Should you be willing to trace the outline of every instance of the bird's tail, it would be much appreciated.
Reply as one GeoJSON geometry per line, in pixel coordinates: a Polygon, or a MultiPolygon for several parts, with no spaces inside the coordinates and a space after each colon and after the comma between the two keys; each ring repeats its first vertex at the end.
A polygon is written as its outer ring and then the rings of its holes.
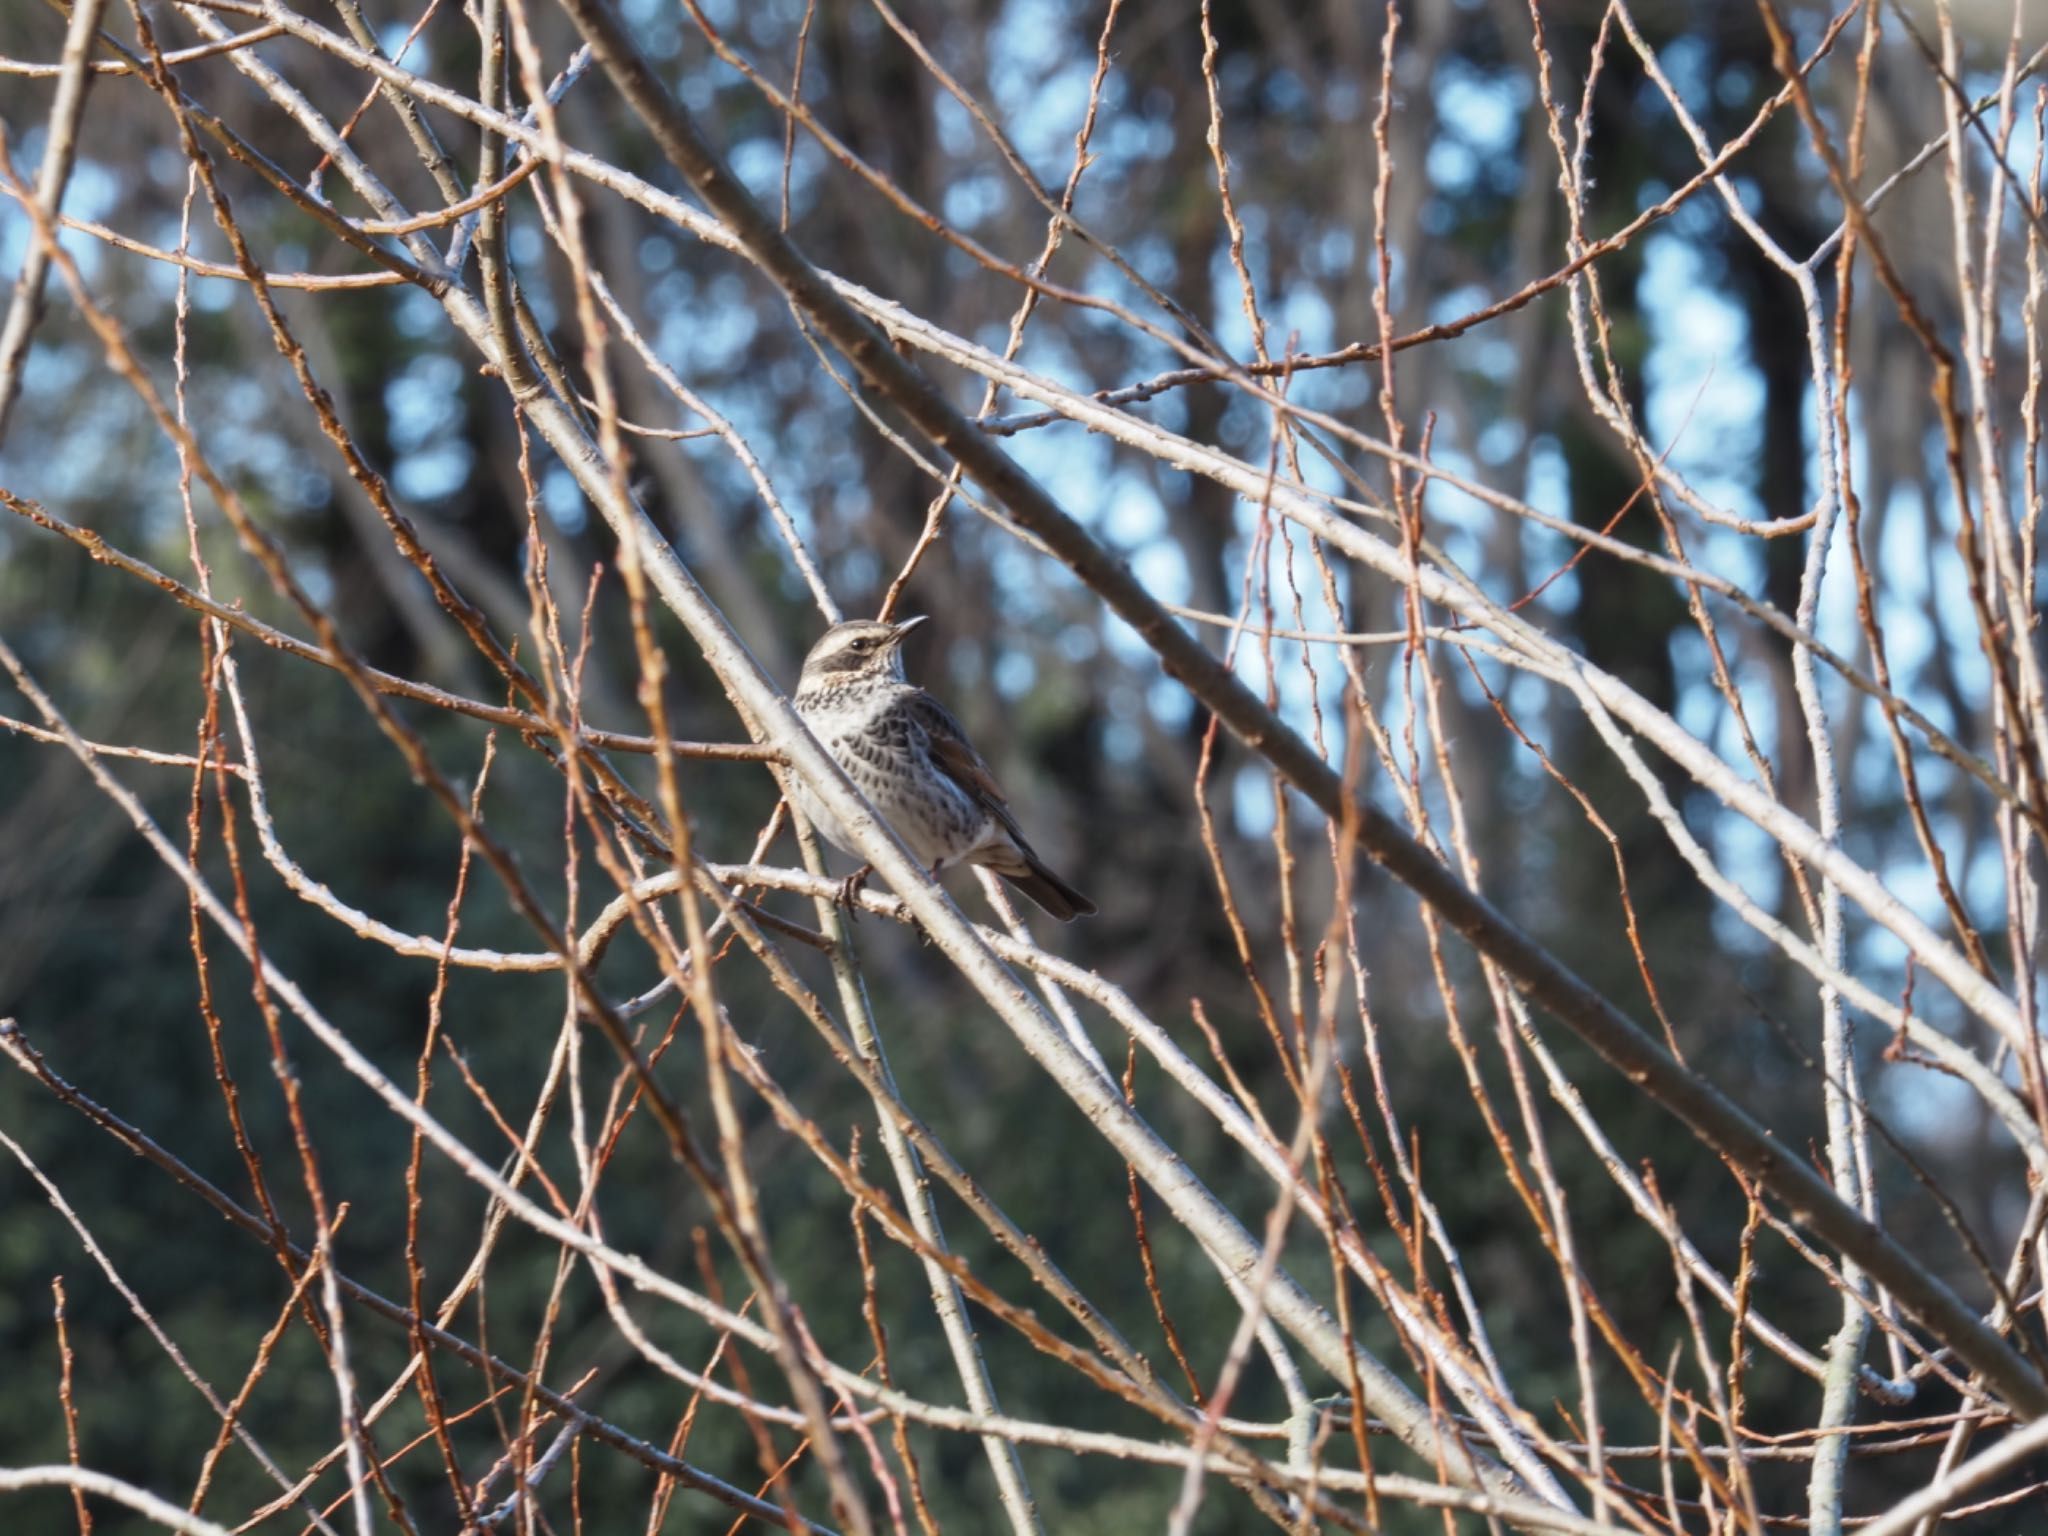
{"type": "Polygon", "coordinates": [[[1061,922],[1068,922],[1079,916],[1094,915],[1098,909],[1092,901],[1058,876],[1028,849],[1006,848],[985,851],[998,856],[977,858],[1028,897],[1050,916],[1061,922]]]}

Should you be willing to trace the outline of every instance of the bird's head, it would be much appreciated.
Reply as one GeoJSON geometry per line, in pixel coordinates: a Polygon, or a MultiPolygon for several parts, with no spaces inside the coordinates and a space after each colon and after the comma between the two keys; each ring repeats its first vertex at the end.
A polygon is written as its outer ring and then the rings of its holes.
{"type": "Polygon", "coordinates": [[[920,615],[895,623],[860,620],[836,624],[815,643],[804,663],[798,690],[876,680],[903,681],[905,677],[901,651],[904,640],[926,619],[920,615]]]}

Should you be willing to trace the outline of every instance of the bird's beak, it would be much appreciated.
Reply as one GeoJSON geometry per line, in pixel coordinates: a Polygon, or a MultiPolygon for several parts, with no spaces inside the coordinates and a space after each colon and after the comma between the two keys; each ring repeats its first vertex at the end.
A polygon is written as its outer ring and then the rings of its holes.
{"type": "Polygon", "coordinates": [[[894,632],[896,640],[899,645],[917,628],[927,622],[929,615],[920,615],[911,617],[897,623],[894,627],[894,632]]]}

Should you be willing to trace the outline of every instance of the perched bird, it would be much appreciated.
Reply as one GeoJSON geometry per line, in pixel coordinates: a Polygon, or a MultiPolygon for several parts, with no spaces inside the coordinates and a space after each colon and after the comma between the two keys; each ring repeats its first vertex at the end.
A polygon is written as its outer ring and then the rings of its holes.
{"type": "MultiPolygon", "coordinates": [[[[901,648],[922,617],[895,623],[853,621],[836,624],[811,648],[793,702],[804,722],[920,861],[933,872],[963,862],[987,867],[1018,888],[1047,913],[1062,922],[1097,912],[1094,904],[1048,868],[1028,845],[995,779],[954,718],[930,694],[906,681],[901,648]]],[[[854,851],[842,824],[794,774],[790,786],[799,809],[824,838],[842,851],[854,851]]],[[[870,871],[865,865],[845,886],[849,899],[870,871]]]]}

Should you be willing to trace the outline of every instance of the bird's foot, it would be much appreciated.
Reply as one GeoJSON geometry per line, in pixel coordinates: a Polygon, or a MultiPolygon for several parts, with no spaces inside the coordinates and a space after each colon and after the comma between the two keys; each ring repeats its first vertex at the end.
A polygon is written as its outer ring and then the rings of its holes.
{"type": "Polygon", "coordinates": [[[866,863],[840,883],[835,894],[835,903],[847,911],[850,920],[857,920],[859,912],[859,897],[872,871],[872,864],[866,863]]]}

